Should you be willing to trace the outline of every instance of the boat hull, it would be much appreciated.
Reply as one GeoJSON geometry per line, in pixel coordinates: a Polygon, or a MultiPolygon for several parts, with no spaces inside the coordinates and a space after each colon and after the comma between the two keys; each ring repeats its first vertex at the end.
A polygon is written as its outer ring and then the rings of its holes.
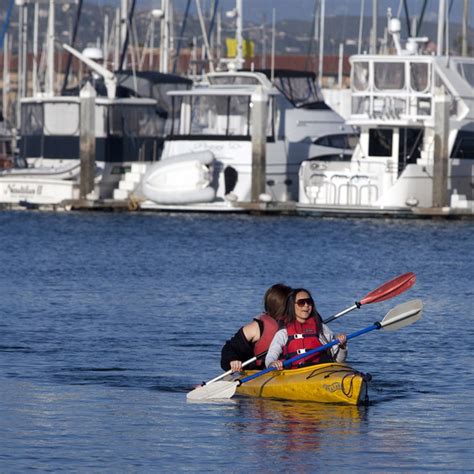
{"type": "MultiPolygon", "coordinates": [[[[237,389],[237,394],[256,397],[275,398],[291,400],[310,401],[325,403],[337,403],[353,405],[362,404],[368,402],[367,391],[367,382],[366,377],[346,364],[332,363],[326,363],[303,368],[278,371],[273,371],[240,385],[237,389]]],[[[239,374],[238,378],[241,379],[246,376],[256,373],[256,371],[244,371],[239,374]]]]}

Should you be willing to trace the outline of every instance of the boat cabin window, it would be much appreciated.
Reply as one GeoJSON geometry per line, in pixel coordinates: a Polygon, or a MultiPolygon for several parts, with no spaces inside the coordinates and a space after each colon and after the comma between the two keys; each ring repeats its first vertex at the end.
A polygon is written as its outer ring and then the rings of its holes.
{"type": "Polygon", "coordinates": [[[391,62],[387,63],[381,62],[374,62],[374,85],[379,90],[400,90],[405,88],[405,64],[402,62],[391,62]]]}
{"type": "Polygon", "coordinates": [[[139,137],[154,137],[163,134],[165,123],[165,119],[159,116],[156,112],[155,105],[146,106],[142,105],[132,105],[117,104],[108,107],[109,113],[109,135],[124,136],[131,135],[139,137]]]}
{"type": "Polygon", "coordinates": [[[430,88],[429,73],[428,75],[429,67],[429,63],[410,63],[410,83],[413,90],[417,92],[426,92],[430,88]]]}
{"type": "MultiPolygon", "coordinates": [[[[251,95],[199,95],[185,96],[180,100],[173,101],[173,109],[171,114],[173,118],[170,133],[174,138],[180,138],[207,139],[226,137],[227,139],[244,140],[251,140],[251,95]],[[177,108],[181,104],[181,111],[178,119],[177,108]]],[[[273,136],[273,99],[270,99],[270,105],[267,136],[273,136]]]]}
{"type": "Polygon", "coordinates": [[[328,135],[320,137],[313,142],[316,145],[324,146],[329,147],[336,148],[349,149],[354,150],[358,142],[359,138],[356,134],[335,134],[333,135],[328,135]]]}
{"type": "Polygon", "coordinates": [[[317,155],[319,156],[309,158],[308,161],[318,161],[339,162],[350,162],[352,157],[352,155],[348,153],[344,153],[343,152],[339,153],[323,155],[317,155]]]}
{"type": "Polygon", "coordinates": [[[392,156],[393,130],[391,129],[369,129],[369,156],[374,157],[388,157],[392,156]]]}
{"type": "Polygon", "coordinates": [[[224,135],[245,136],[249,134],[249,130],[250,96],[193,96],[191,102],[191,112],[190,135],[197,135],[202,134],[211,135],[224,135]]]}
{"type": "Polygon", "coordinates": [[[21,136],[39,135],[43,135],[43,104],[26,103],[21,105],[21,136]]]}
{"type": "Polygon", "coordinates": [[[369,62],[354,62],[352,69],[352,82],[353,88],[357,91],[364,91],[368,89],[369,81],[369,62]]]}
{"type": "Polygon", "coordinates": [[[460,130],[457,135],[456,138],[451,155],[451,158],[468,159],[474,159],[474,132],[470,131],[460,130]]]}
{"type": "Polygon", "coordinates": [[[471,87],[474,88],[474,63],[462,63],[462,62],[457,64],[457,68],[458,72],[463,78],[466,82],[468,82],[471,87]]]}
{"type": "Polygon", "coordinates": [[[173,135],[177,133],[179,129],[182,104],[184,100],[184,96],[179,96],[171,95],[171,108],[168,114],[168,118],[166,122],[166,128],[165,135],[173,135]]]}
{"type": "Polygon", "coordinates": [[[65,136],[78,136],[80,132],[80,121],[79,114],[80,108],[78,102],[70,103],[58,103],[44,102],[44,126],[46,135],[65,136]]]}
{"type": "Polygon", "coordinates": [[[208,79],[210,84],[217,85],[260,85],[260,81],[256,77],[246,76],[241,76],[229,74],[228,75],[216,76],[209,76],[208,79]]]}

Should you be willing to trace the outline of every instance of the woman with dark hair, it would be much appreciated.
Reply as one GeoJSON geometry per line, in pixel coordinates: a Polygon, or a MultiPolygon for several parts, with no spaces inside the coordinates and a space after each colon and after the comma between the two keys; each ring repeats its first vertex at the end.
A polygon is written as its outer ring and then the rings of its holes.
{"type": "Polygon", "coordinates": [[[304,353],[321,346],[335,339],[339,341],[338,345],[332,346],[329,350],[303,358],[290,366],[294,368],[326,362],[342,362],[347,358],[346,336],[342,334],[335,336],[329,328],[325,325],[316,309],[314,301],[309,291],[303,288],[296,288],[289,294],[286,307],[286,326],[277,332],[268,350],[265,362],[267,367],[273,366],[281,371],[283,367],[283,361],[304,353]]]}
{"type": "MultiPolygon", "coordinates": [[[[242,362],[246,361],[267,351],[270,344],[275,334],[280,328],[280,321],[284,318],[286,299],[291,291],[290,287],[280,283],[272,286],[266,291],[264,298],[264,312],[258,316],[251,322],[244,326],[229,340],[224,345],[221,352],[221,366],[223,370],[229,370],[238,371],[242,370],[242,362]]],[[[263,359],[257,359],[257,361],[245,367],[249,369],[263,368],[263,359]]]]}

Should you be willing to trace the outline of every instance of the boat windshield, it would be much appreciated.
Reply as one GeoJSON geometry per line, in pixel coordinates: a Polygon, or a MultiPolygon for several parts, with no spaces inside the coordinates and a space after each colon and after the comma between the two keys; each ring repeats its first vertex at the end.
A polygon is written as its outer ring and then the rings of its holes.
{"type": "Polygon", "coordinates": [[[461,62],[457,64],[457,69],[459,73],[463,78],[471,87],[472,88],[474,88],[474,63],[462,62],[461,62]]]}
{"type": "Polygon", "coordinates": [[[274,77],[274,83],[275,87],[295,106],[304,108],[313,106],[314,104],[323,102],[323,98],[312,76],[308,75],[309,76],[295,77],[288,76],[274,77]]]}
{"type": "MultiPolygon", "coordinates": [[[[180,97],[176,95],[173,108],[170,135],[177,138],[191,136],[195,139],[203,139],[211,137],[226,137],[233,139],[249,140],[251,136],[251,95],[210,95],[204,94],[180,97]],[[180,106],[180,113],[176,112],[180,106]]],[[[269,113],[269,123],[267,135],[271,135],[272,127],[271,113],[269,113]]]]}
{"type": "Polygon", "coordinates": [[[248,76],[242,76],[231,74],[216,76],[209,76],[208,79],[211,84],[216,85],[259,85],[262,83],[256,77],[248,76]]]}
{"type": "Polygon", "coordinates": [[[432,67],[430,58],[415,59],[410,57],[394,59],[390,57],[379,56],[353,60],[351,76],[352,104],[351,108],[353,116],[357,116],[376,121],[381,118],[403,120],[423,120],[432,115],[432,89],[433,85],[432,76],[432,67]]]}
{"type": "Polygon", "coordinates": [[[165,119],[157,114],[154,105],[147,106],[143,105],[132,105],[119,104],[108,106],[109,114],[109,134],[117,136],[155,137],[164,134],[165,119]]]}
{"type": "Polygon", "coordinates": [[[43,117],[43,104],[31,103],[26,104],[22,104],[21,107],[21,132],[20,132],[22,136],[31,135],[42,135],[43,133],[44,120],[43,117]]]}
{"type": "Polygon", "coordinates": [[[391,62],[387,63],[383,62],[374,62],[374,85],[377,90],[400,90],[405,88],[405,68],[403,62],[391,62]]]}

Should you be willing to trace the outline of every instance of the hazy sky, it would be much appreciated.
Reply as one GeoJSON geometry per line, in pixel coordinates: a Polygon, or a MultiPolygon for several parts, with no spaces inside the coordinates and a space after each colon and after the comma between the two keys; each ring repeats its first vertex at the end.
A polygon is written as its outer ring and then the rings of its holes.
{"type": "MultiPolygon", "coordinates": [[[[244,19],[260,22],[265,14],[267,22],[271,22],[273,8],[276,10],[276,19],[311,19],[316,5],[321,0],[243,0],[244,14],[244,19]]],[[[373,0],[326,0],[326,15],[360,15],[361,3],[365,4],[365,15],[371,16],[373,0]]],[[[403,0],[378,0],[379,17],[386,16],[387,8],[391,7],[394,17],[400,10],[404,20],[403,0]]],[[[461,23],[464,0],[447,0],[448,7],[452,3],[450,22],[461,23]]],[[[425,16],[425,21],[436,21],[438,9],[438,0],[428,0],[425,16]]],[[[424,2],[423,0],[406,0],[410,16],[419,16],[424,2]]],[[[220,0],[219,5],[223,11],[230,10],[235,6],[235,0],[220,0]]],[[[138,0],[137,8],[143,8],[146,4],[155,6],[160,4],[160,0],[138,0]]],[[[173,0],[176,9],[183,10],[186,4],[186,0],[173,0]]],[[[474,1],[470,0],[470,26],[474,15],[474,1]]],[[[209,9],[212,0],[200,0],[204,9],[209,9]]],[[[192,11],[195,11],[195,2],[192,1],[192,11]]]]}

